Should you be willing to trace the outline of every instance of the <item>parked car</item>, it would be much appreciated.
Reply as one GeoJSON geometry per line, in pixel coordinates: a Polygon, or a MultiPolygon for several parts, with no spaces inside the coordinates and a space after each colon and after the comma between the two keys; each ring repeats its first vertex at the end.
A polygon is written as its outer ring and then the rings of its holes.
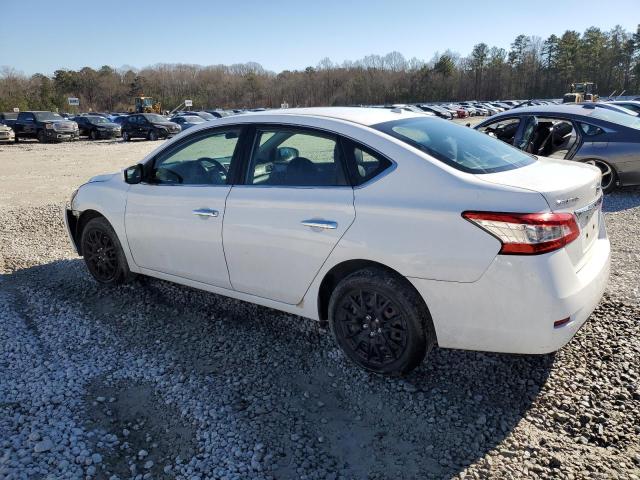
{"type": "Polygon", "coordinates": [[[194,112],[190,112],[190,114],[196,115],[202,118],[207,121],[212,121],[219,117],[217,117],[208,112],[204,111],[196,111],[194,112]]]}
{"type": "Polygon", "coordinates": [[[449,111],[439,106],[435,105],[426,104],[422,104],[417,106],[425,111],[431,112],[441,118],[448,119],[453,119],[453,114],[449,111]]]}
{"type": "Polygon", "coordinates": [[[106,117],[100,116],[87,115],[85,116],[78,116],[73,119],[78,125],[80,135],[87,136],[93,140],[113,138],[121,136],[121,127],[119,124],[111,122],[106,117]]]}
{"type": "Polygon", "coordinates": [[[617,101],[605,102],[608,104],[619,106],[632,111],[640,115],[640,101],[630,100],[619,100],[621,101],[617,101]]]}
{"type": "Polygon", "coordinates": [[[144,138],[155,141],[160,138],[169,138],[181,132],[181,128],[178,124],[169,121],[164,117],[158,114],[146,113],[128,115],[122,122],[122,136],[123,140],[128,141],[134,138],[144,138]]]}
{"type": "Polygon", "coordinates": [[[12,127],[17,119],[18,113],[14,112],[0,112],[0,124],[3,124],[12,127]]]}
{"type": "Polygon", "coordinates": [[[636,117],[640,115],[635,111],[618,104],[614,104],[613,102],[598,102],[592,104],[597,108],[603,108],[613,110],[618,112],[636,117]]]}
{"type": "Polygon", "coordinates": [[[121,126],[122,128],[122,125],[125,121],[128,118],[129,114],[126,115],[116,116],[112,118],[112,122],[117,124],[121,126]]]}
{"type": "Polygon", "coordinates": [[[42,143],[52,141],[75,140],[79,139],[79,131],[77,122],[67,120],[57,113],[46,111],[26,111],[17,113],[19,114],[13,126],[16,142],[22,139],[29,138],[33,138],[42,143]]]}
{"type": "Polygon", "coordinates": [[[640,118],[597,106],[591,103],[551,105],[518,108],[496,115],[477,125],[476,129],[506,142],[534,155],[569,160],[596,165],[602,171],[602,188],[605,193],[609,193],[619,186],[640,185],[640,118]]]}
{"type": "Polygon", "coordinates": [[[235,113],[224,110],[206,110],[206,112],[212,115],[216,118],[221,118],[232,115],[235,113]]]}
{"type": "Polygon", "coordinates": [[[335,339],[349,359],[371,371],[392,376],[413,370],[437,342],[440,347],[537,354],[555,351],[567,343],[587,319],[603,295],[609,271],[610,247],[601,211],[600,172],[592,166],[537,158],[464,126],[413,112],[368,108],[317,108],[267,112],[236,116],[190,128],[121,173],[96,177],[73,193],[64,217],[71,241],[98,283],[121,284],[137,272],[329,323],[335,339]]]}
{"type": "Polygon", "coordinates": [[[3,141],[14,141],[15,139],[15,135],[13,129],[7,125],[3,124],[0,123],[0,142],[3,141]]]}
{"type": "Polygon", "coordinates": [[[205,119],[197,115],[179,115],[171,118],[170,121],[175,123],[179,125],[183,131],[189,128],[206,122],[205,119]]]}

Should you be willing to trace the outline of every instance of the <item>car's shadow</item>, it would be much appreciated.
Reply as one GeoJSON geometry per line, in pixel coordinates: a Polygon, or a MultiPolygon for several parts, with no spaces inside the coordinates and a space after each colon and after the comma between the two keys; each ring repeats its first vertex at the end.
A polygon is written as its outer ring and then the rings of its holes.
{"type": "MultiPolygon", "coordinates": [[[[191,402],[205,404],[199,411],[224,412],[233,419],[234,429],[248,444],[263,443],[266,451],[274,455],[270,468],[275,478],[299,478],[309,464],[352,478],[448,478],[456,476],[503,441],[526,414],[551,372],[554,356],[518,356],[435,349],[423,365],[404,379],[391,379],[369,374],[348,363],[335,347],[330,335],[311,321],[239,301],[145,277],[125,286],[113,288],[99,286],[88,276],[81,260],[62,260],[5,275],[3,285],[40,293],[42,301],[61,302],[92,328],[108,330],[125,354],[143,363],[152,360],[156,365],[173,358],[170,371],[158,373],[157,390],[161,396],[176,374],[180,375],[191,402]]],[[[202,419],[190,419],[207,429],[202,419]]],[[[36,319],[33,331],[38,336],[36,319]]]]}

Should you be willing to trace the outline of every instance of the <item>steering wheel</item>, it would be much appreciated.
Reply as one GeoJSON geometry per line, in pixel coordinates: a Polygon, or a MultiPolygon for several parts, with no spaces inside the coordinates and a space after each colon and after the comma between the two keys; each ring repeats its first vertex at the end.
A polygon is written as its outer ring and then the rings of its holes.
{"type": "Polygon", "coordinates": [[[227,170],[222,163],[217,160],[207,157],[201,157],[195,161],[210,175],[213,173],[217,173],[220,177],[221,183],[223,183],[226,178],[227,170]],[[210,163],[213,168],[211,170],[204,165],[205,161],[206,162],[210,163]]]}
{"type": "MultiPolygon", "coordinates": [[[[170,174],[175,177],[175,183],[181,184],[184,182],[184,178],[179,174],[173,170],[172,170],[168,168],[164,167],[160,170],[156,171],[156,176],[159,171],[170,174]]],[[[166,179],[162,180],[167,182],[172,181],[172,180],[166,179]]]]}

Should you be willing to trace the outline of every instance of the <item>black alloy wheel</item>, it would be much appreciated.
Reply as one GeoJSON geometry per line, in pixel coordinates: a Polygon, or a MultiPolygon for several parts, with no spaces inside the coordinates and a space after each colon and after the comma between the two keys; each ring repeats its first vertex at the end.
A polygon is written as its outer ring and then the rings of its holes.
{"type": "Polygon", "coordinates": [[[358,271],[344,278],[333,291],[329,304],[329,322],[336,341],[348,358],[365,369],[379,374],[395,376],[406,374],[420,364],[435,343],[435,335],[429,311],[418,293],[404,278],[382,269],[372,268],[358,271]]]}
{"type": "Polygon", "coordinates": [[[115,232],[107,220],[103,217],[97,217],[90,220],[83,229],[81,236],[81,252],[90,274],[100,283],[114,285],[127,282],[134,276],[130,271],[122,248],[115,232]]]}
{"type": "Polygon", "coordinates": [[[406,319],[400,308],[388,297],[372,288],[359,288],[350,291],[343,297],[338,311],[336,328],[340,330],[340,335],[344,338],[350,349],[361,361],[373,367],[383,367],[389,363],[397,360],[406,349],[408,332],[406,319]]]}

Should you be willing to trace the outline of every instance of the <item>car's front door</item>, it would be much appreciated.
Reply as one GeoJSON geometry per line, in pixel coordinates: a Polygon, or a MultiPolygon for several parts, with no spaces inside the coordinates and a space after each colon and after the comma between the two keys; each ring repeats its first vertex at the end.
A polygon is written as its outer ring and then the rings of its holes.
{"type": "Polygon", "coordinates": [[[243,184],[233,187],[227,200],[224,227],[224,245],[232,286],[238,291],[289,304],[299,303],[322,265],[355,218],[353,191],[347,175],[340,142],[336,136],[312,130],[280,126],[267,126],[257,129],[243,184]]]}
{"type": "Polygon", "coordinates": [[[185,138],[178,144],[158,154],[145,168],[145,181],[131,186],[128,192],[125,219],[127,239],[134,260],[137,265],[146,269],[225,288],[231,288],[222,245],[222,227],[225,214],[225,202],[230,189],[230,171],[236,160],[241,129],[237,127],[227,127],[198,133],[185,138]]]}

